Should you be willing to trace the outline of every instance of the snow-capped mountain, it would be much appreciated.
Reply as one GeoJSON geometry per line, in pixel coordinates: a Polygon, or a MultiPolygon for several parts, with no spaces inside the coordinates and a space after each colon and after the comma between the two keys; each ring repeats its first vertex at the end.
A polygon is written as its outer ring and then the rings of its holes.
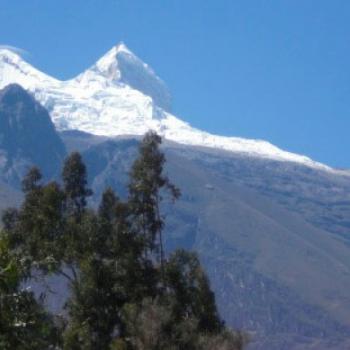
{"type": "MultiPolygon", "coordinates": [[[[139,135],[151,128],[171,140],[188,145],[211,147],[207,148],[184,146],[171,142],[164,143],[169,178],[181,189],[182,196],[174,206],[164,208],[168,223],[165,227],[166,246],[167,252],[179,247],[198,252],[216,295],[220,311],[227,325],[244,329],[253,336],[248,349],[291,349],[350,350],[350,240],[349,236],[350,208],[350,172],[334,170],[307,158],[282,151],[266,142],[216,136],[194,129],[171,114],[167,89],[155,73],[124,46],[120,45],[114,48],[89,69],[72,80],[60,81],[40,72],[10,51],[0,50],[0,87],[16,82],[27,89],[50,110],[51,115],[25,91],[15,83],[0,91],[0,211],[7,207],[20,205],[22,196],[19,192],[23,175],[33,163],[41,168],[46,179],[58,179],[60,166],[67,153],[77,149],[81,153],[87,168],[89,184],[93,191],[90,204],[97,206],[107,185],[123,198],[127,196],[128,172],[137,154],[138,143],[135,137],[117,138],[101,137],[74,131],[57,133],[49,117],[60,130],[77,129],[100,135],[139,135]]],[[[55,275],[44,287],[51,289],[53,311],[61,310],[67,295],[67,286],[55,275]]]]}
{"type": "Polygon", "coordinates": [[[0,89],[11,83],[17,83],[34,94],[35,98],[41,102],[48,110],[52,119],[58,130],[66,130],[75,129],[97,135],[111,136],[130,135],[142,135],[150,129],[154,130],[168,140],[182,144],[207,147],[236,152],[255,157],[263,157],[276,160],[301,163],[309,166],[327,170],[331,169],[304,156],[284,151],[265,141],[213,135],[194,128],[170,113],[170,95],[163,81],[157,77],[153,70],[136,56],[123,44],[119,44],[108,52],[91,67],[71,80],[61,81],[41,72],[26,62],[17,54],[7,49],[0,49],[0,89]]]}

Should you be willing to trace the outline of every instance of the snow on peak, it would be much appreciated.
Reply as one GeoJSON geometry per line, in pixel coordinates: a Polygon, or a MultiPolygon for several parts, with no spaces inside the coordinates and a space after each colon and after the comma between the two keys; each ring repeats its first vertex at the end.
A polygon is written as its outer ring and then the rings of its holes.
{"type": "Polygon", "coordinates": [[[118,55],[123,54],[125,54],[136,59],[136,57],[127,47],[123,42],[121,42],[110,50],[102,57],[97,61],[96,65],[101,72],[103,72],[107,71],[112,67],[116,66],[118,63],[118,55]]]}
{"type": "Polygon", "coordinates": [[[151,97],[155,104],[165,110],[170,111],[171,107],[171,96],[165,84],[155,73],[152,69],[128,49],[124,43],[120,43],[111,49],[90,68],[77,77],[76,80],[86,85],[94,84],[98,81],[104,85],[118,85],[122,84],[127,85],[144,94],[151,97]]]}
{"type": "Polygon", "coordinates": [[[12,83],[16,83],[21,85],[27,89],[34,89],[34,87],[43,83],[50,84],[54,84],[57,80],[41,72],[33,67],[28,63],[16,52],[10,49],[0,47],[0,89],[12,83]]]}
{"type": "MultiPolygon", "coordinates": [[[[101,57],[91,69],[94,70],[102,75],[104,75],[107,79],[117,81],[121,80],[121,74],[118,59],[118,55],[122,52],[124,52],[121,46],[117,45],[110,50],[102,57],[101,57]]],[[[127,48],[125,52],[129,55],[133,55],[127,48]]]]}
{"type": "Polygon", "coordinates": [[[17,54],[8,50],[0,49],[0,88],[13,83],[19,84],[33,93],[36,98],[48,109],[50,115],[58,130],[67,130],[74,129],[84,131],[92,134],[112,137],[122,135],[142,135],[150,129],[155,131],[168,140],[187,145],[207,147],[238,153],[249,156],[266,158],[281,161],[289,161],[303,164],[321,169],[331,169],[326,166],[313,161],[309,158],[284,151],[267,142],[263,141],[213,135],[203,131],[193,128],[187,123],[170,114],[170,95],[165,85],[157,76],[152,69],[129,50],[124,44],[120,43],[109,51],[90,68],[75,78],[67,81],[60,81],[41,72],[26,62],[17,54]]]}
{"type": "Polygon", "coordinates": [[[17,63],[22,60],[22,59],[19,54],[12,50],[7,48],[4,48],[0,47],[0,60],[1,62],[5,62],[9,64],[13,64],[17,63]]]}

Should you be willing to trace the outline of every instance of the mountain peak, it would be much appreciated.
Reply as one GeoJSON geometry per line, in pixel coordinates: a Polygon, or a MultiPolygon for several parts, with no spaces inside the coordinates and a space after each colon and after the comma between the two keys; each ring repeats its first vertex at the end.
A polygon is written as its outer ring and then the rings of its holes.
{"type": "Polygon", "coordinates": [[[121,42],[115,46],[111,49],[103,56],[96,62],[95,67],[102,73],[110,78],[114,80],[118,80],[121,78],[120,75],[118,60],[121,54],[127,55],[134,60],[138,58],[131,52],[123,42],[121,42]]]}
{"type": "Polygon", "coordinates": [[[7,50],[2,50],[3,60],[0,59],[0,88],[12,83],[18,83],[33,94],[38,101],[47,108],[58,130],[66,130],[75,129],[98,135],[110,136],[127,135],[141,135],[151,129],[156,131],[168,140],[183,144],[207,147],[240,153],[255,157],[263,157],[276,160],[296,162],[323,169],[330,169],[306,157],[284,151],[267,142],[230,137],[223,137],[207,133],[192,127],[170,113],[170,95],[166,86],[150,67],[128,49],[124,43],[120,43],[111,49],[90,68],[75,78],[67,81],[60,81],[37,70],[19,56],[7,50]],[[18,60],[17,64],[7,64],[6,60],[18,60]]]}
{"type": "Polygon", "coordinates": [[[125,44],[122,40],[120,43],[115,46],[117,53],[122,52],[132,55],[134,55],[131,51],[125,44]]]}
{"type": "Polygon", "coordinates": [[[170,112],[171,106],[171,96],[165,84],[156,74],[150,66],[145,63],[138,57],[122,42],[120,42],[99,59],[92,67],[77,77],[76,80],[81,84],[89,84],[99,82],[104,86],[126,85],[152,98],[155,104],[165,110],[170,112]]]}

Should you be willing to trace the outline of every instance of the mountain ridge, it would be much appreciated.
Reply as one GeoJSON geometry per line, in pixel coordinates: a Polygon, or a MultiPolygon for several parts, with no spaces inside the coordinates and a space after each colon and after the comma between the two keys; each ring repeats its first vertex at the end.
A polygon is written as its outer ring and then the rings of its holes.
{"type": "Polygon", "coordinates": [[[0,89],[10,83],[18,83],[34,94],[35,98],[47,108],[55,125],[58,130],[79,130],[93,134],[111,137],[125,135],[142,135],[150,129],[154,130],[166,139],[182,144],[212,148],[243,154],[250,157],[257,157],[298,163],[328,171],[334,171],[331,167],[315,161],[307,157],[282,150],[266,141],[213,135],[207,132],[196,129],[170,113],[170,96],[165,85],[155,74],[153,70],[129,50],[123,43],[114,47],[88,69],[73,79],[61,81],[42,73],[20,58],[18,54],[5,50],[0,50],[0,89]]]}

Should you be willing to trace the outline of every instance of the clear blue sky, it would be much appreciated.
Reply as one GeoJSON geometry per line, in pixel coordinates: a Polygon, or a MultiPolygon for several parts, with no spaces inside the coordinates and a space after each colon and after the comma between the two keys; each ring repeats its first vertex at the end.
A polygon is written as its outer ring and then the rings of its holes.
{"type": "Polygon", "coordinates": [[[195,126],[218,134],[265,139],[285,149],[306,155],[334,166],[350,168],[350,1],[344,0],[167,0],[0,0],[0,43],[23,48],[29,52],[28,60],[43,71],[62,79],[70,78],[89,66],[98,58],[119,41],[124,41],[130,49],[152,66],[161,78],[168,84],[173,96],[173,112],[195,126]]]}

